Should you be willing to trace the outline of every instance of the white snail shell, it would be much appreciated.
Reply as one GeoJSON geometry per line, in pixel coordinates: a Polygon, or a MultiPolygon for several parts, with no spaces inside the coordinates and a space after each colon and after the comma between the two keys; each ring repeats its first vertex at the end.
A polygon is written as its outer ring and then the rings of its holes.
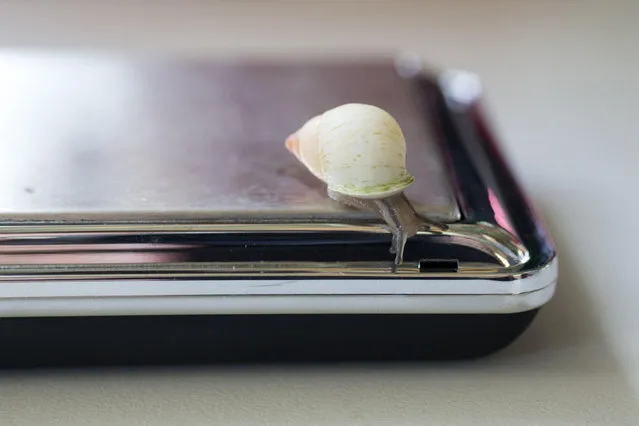
{"type": "Polygon", "coordinates": [[[382,199],[400,193],[414,181],[414,177],[406,170],[406,144],[402,130],[396,120],[387,112],[375,106],[355,103],[338,106],[310,119],[296,132],[287,139],[286,146],[313,174],[327,184],[330,191],[349,196],[368,199],[382,199]]]}

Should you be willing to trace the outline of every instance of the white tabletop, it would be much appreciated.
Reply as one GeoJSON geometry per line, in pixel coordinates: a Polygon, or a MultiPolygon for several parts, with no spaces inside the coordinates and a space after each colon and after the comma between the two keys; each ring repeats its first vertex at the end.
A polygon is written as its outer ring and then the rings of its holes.
{"type": "Polygon", "coordinates": [[[416,51],[435,64],[463,68],[477,72],[483,79],[494,121],[506,151],[552,230],[560,252],[560,277],[556,296],[521,339],[497,356],[477,362],[445,365],[380,365],[361,367],[197,368],[43,372],[0,372],[0,425],[230,425],[271,424],[358,425],[387,424],[639,425],[639,308],[639,284],[632,273],[638,261],[639,224],[632,216],[639,208],[636,195],[639,184],[639,128],[633,120],[639,118],[639,2],[571,0],[419,1],[386,0],[318,1],[140,1],[0,0],[0,44],[15,46],[53,46],[184,52],[197,55],[274,54],[318,54],[333,49],[345,54],[406,49],[416,51]]]}

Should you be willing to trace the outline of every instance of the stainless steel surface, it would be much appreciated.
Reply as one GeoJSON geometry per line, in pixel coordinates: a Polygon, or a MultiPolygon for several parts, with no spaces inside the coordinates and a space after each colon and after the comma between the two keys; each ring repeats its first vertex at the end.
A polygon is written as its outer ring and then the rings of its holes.
{"type": "Polygon", "coordinates": [[[425,128],[423,114],[411,97],[408,82],[397,75],[391,61],[367,64],[282,64],[237,62],[217,63],[174,61],[156,58],[129,59],[110,56],[0,53],[0,221],[49,220],[118,220],[243,219],[256,222],[268,217],[312,220],[333,220],[371,218],[371,214],[344,208],[327,198],[324,186],[301,166],[284,148],[284,139],[307,119],[331,107],[348,102],[372,103],[388,110],[397,118],[407,136],[409,168],[417,180],[406,192],[421,213],[441,221],[455,222],[461,215],[439,154],[425,128]]]}
{"type": "Polygon", "coordinates": [[[207,280],[210,276],[209,265],[177,264],[165,264],[147,274],[141,280],[131,281],[126,269],[112,275],[109,280],[101,280],[90,274],[92,268],[84,268],[84,274],[66,278],[62,276],[59,265],[48,265],[38,272],[42,277],[38,284],[24,286],[34,276],[28,267],[23,269],[25,275],[17,275],[14,280],[3,282],[0,286],[0,298],[41,297],[87,297],[132,297],[138,295],[154,296],[219,295],[301,295],[365,295],[404,294],[457,295],[516,294],[532,292],[553,284],[557,273],[557,262],[554,258],[550,263],[532,272],[514,274],[507,268],[491,267],[481,264],[470,264],[460,265],[458,278],[450,273],[430,273],[424,281],[419,279],[419,267],[415,263],[402,265],[391,279],[370,280],[382,274],[391,275],[391,265],[373,262],[351,263],[327,263],[322,265],[312,262],[267,264],[262,271],[269,285],[261,281],[232,281],[223,278],[250,276],[250,269],[256,269],[256,264],[245,263],[212,265],[217,269],[217,279],[207,280]],[[196,277],[206,280],[166,281],[165,278],[196,277]],[[51,277],[57,277],[58,282],[54,285],[46,282],[51,277]],[[304,279],[310,276],[318,279],[304,279]]]}
{"type": "MultiPolygon", "coordinates": [[[[322,262],[259,260],[255,262],[217,260],[220,251],[208,253],[204,259],[194,260],[194,254],[203,249],[214,250],[219,243],[215,237],[221,235],[249,235],[258,233],[317,232],[331,232],[339,242],[340,234],[353,233],[374,234],[387,233],[384,229],[376,225],[341,225],[304,223],[290,224],[222,224],[199,225],[148,225],[132,231],[126,226],[109,225],[57,226],[55,232],[36,226],[0,226],[0,258],[0,281],[27,280],[35,276],[42,280],[66,280],[72,272],[72,279],[107,279],[139,277],[140,272],[144,272],[144,277],[168,278],[180,276],[258,276],[264,278],[274,276],[340,276],[383,277],[389,274],[422,278],[439,276],[461,278],[478,276],[505,279],[517,273],[530,256],[527,248],[501,228],[488,224],[452,224],[447,231],[433,235],[421,231],[416,238],[429,238],[435,249],[444,245],[468,247],[488,255],[490,262],[469,261],[459,256],[459,270],[452,272],[420,272],[418,263],[409,261],[397,267],[391,260],[322,262]]],[[[250,251],[242,242],[230,246],[224,242],[221,251],[250,251]]],[[[297,248],[293,245],[289,251],[293,256],[297,248]]],[[[330,245],[316,250],[331,250],[330,245]]],[[[299,245],[313,243],[300,240],[299,245]]]]}
{"type": "MultiPolygon", "coordinates": [[[[479,296],[475,294],[412,294],[408,297],[393,292],[385,294],[361,294],[351,298],[343,294],[307,295],[302,294],[288,295],[264,295],[244,294],[239,297],[229,297],[225,295],[176,295],[96,296],[15,297],[5,298],[0,297],[0,317],[45,317],[167,315],[186,315],[327,314],[505,314],[530,311],[546,304],[553,296],[557,283],[553,281],[538,290],[524,293],[484,294],[479,296]]],[[[159,291],[166,291],[167,281],[159,284],[159,291]]],[[[344,280],[332,280],[334,289],[344,280]]],[[[140,291],[140,283],[135,283],[134,290],[140,291]]],[[[388,284],[402,284],[395,280],[388,284]]],[[[75,288],[61,284],[70,290],[75,288]]],[[[90,283],[91,288],[96,287],[90,283]]]]}
{"type": "MultiPolygon", "coordinates": [[[[553,295],[557,274],[555,247],[513,176],[494,139],[481,108],[481,85],[469,74],[418,75],[402,81],[388,65],[303,66],[179,64],[161,67],[148,61],[129,69],[126,62],[117,63],[130,86],[110,93],[120,100],[64,108],[84,118],[67,117],[67,127],[78,135],[86,122],[86,138],[58,138],[61,132],[38,133],[58,128],[60,117],[46,118],[52,109],[43,107],[36,129],[3,121],[4,129],[22,129],[21,138],[28,144],[13,149],[23,161],[14,164],[2,159],[14,181],[2,181],[5,223],[0,223],[0,315],[11,315],[20,295],[79,304],[88,297],[120,299],[100,305],[104,312],[134,312],[143,297],[176,299],[163,305],[171,313],[195,305],[207,312],[212,308],[187,297],[256,296],[255,302],[240,306],[230,299],[208,300],[220,309],[248,312],[300,310],[301,296],[319,297],[315,310],[331,312],[342,309],[384,311],[381,305],[388,302],[386,311],[455,312],[515,312],[541,306],[553,295]],[[364,254],[380,238],[390,237],[379,221],[338,207],[284,149],[281,134],[291,131],[304,119],[332,102],[346,102],[358,92],[364,102],[393,98],[391,109],[411,136],[410,158],[420,185],[432,178],[438,185],[414,187],[428,211],[452,221],[445,233],[420,232],[413,240],[413,257],[397,269],[388,251],[364,254]],[[459,268],[449,271],[419,270],[418,258],[455,260],[459,268]],[[218,102],[226,98],[242,112],[235,116],[259,117],[241,127],[218,102]],[[340,295],[373,296],[387,300],[361,304],[338,301],[340,295]],[[57,160],[90,145],[94,154],[56,166],[57,160]],[[277,102],[298,102],[285,94],[288,84],[306,101],[289,108],[277,102]],[[335,74],[350,82],[323,93],[313,84],[335,85],[335,74]],[[64,156],[53,155],[51,149],[40,149],[43,140],[52,140],[52,147],[67,147],[64,156]],[[327,261],[319,258],[336,250],[346,250],[351,257],[327,261]],[[434,143],[415,144],[427,125],[433,133],[434,143]],[[397,295],[418,295],[425,304],[418,306],[407,299],[397,303],[397,295]],[[228,133],[206,122],[209,112],[214,123],[228,123],[228,133]],[[34,183],[39,170],[52,181],[34,183]],[[72,188],[56,189],[55,181],[66,181],[72,188]],[[20,166],[28,163],[41,165],[36,171],[20,166]],[[243,192],[257,181],[261,190],[243,192]],[[273,108],[250,109],[255,106],[267,104],[273,102],[273,108]],[[203,82],[228,82],[211,88],[203,82]],[[90,167],[85,163],[95,157],[101,161],[90,167]],[[223,197],[227,190],[237,191],[234,197],[223,197]],[[41,184],[49,187],[37,198],[41,184]],[[186,138],[186,151],[177,147],[186,138]],[[153,140],[164,142],[153,149],[153,140]]],[[[82,90],[97,96],[101,91],[86,83],[82,90]]],[[[22,104],[23,111],[37,109],[35,104],[22,104]]],[[[75,305],[67,313],[86,311],[75,305]]],[[[76,62],[69,70],[82,69],[76,62]]]]}

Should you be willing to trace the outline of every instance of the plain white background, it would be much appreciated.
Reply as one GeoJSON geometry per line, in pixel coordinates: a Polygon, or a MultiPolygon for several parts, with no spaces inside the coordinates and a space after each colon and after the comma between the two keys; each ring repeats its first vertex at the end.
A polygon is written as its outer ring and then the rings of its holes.
{"type": "Polygon", "coordinates": [[[639,117],[639,2],[570,0],[350,1],[144,1],[0,0],[0,44],[8,46],[160,51],[202,56],[257,54],[297,55],[381,53],[403,49],[418,52],[435,65],[465,68],[477,72],[483,80],[493,121],[508,156],[549,224],[560,250],[560,277],[557,295],[523,338],[499,355],[479,362],[445,365],[379,365],[362,367],[284,368],[201,368],[42,372],[0,372],[0,425],[227,425],[270,424],[361,425],[384,424],[636,425],[639,421],[639,308],[639,285],[636,281],[638,250],[639,131],[635,120],[639,117]]]}

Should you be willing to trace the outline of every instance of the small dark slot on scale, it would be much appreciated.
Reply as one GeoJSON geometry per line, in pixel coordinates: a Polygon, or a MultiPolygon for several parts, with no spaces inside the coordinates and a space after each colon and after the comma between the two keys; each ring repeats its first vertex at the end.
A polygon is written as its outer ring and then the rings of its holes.
{"type": "Polygon", "coordinates": [[[446,272],[458,272],[458,260],[445,260],[433,259],[431,260],[419,260],[419,273],[446,272]]]}

